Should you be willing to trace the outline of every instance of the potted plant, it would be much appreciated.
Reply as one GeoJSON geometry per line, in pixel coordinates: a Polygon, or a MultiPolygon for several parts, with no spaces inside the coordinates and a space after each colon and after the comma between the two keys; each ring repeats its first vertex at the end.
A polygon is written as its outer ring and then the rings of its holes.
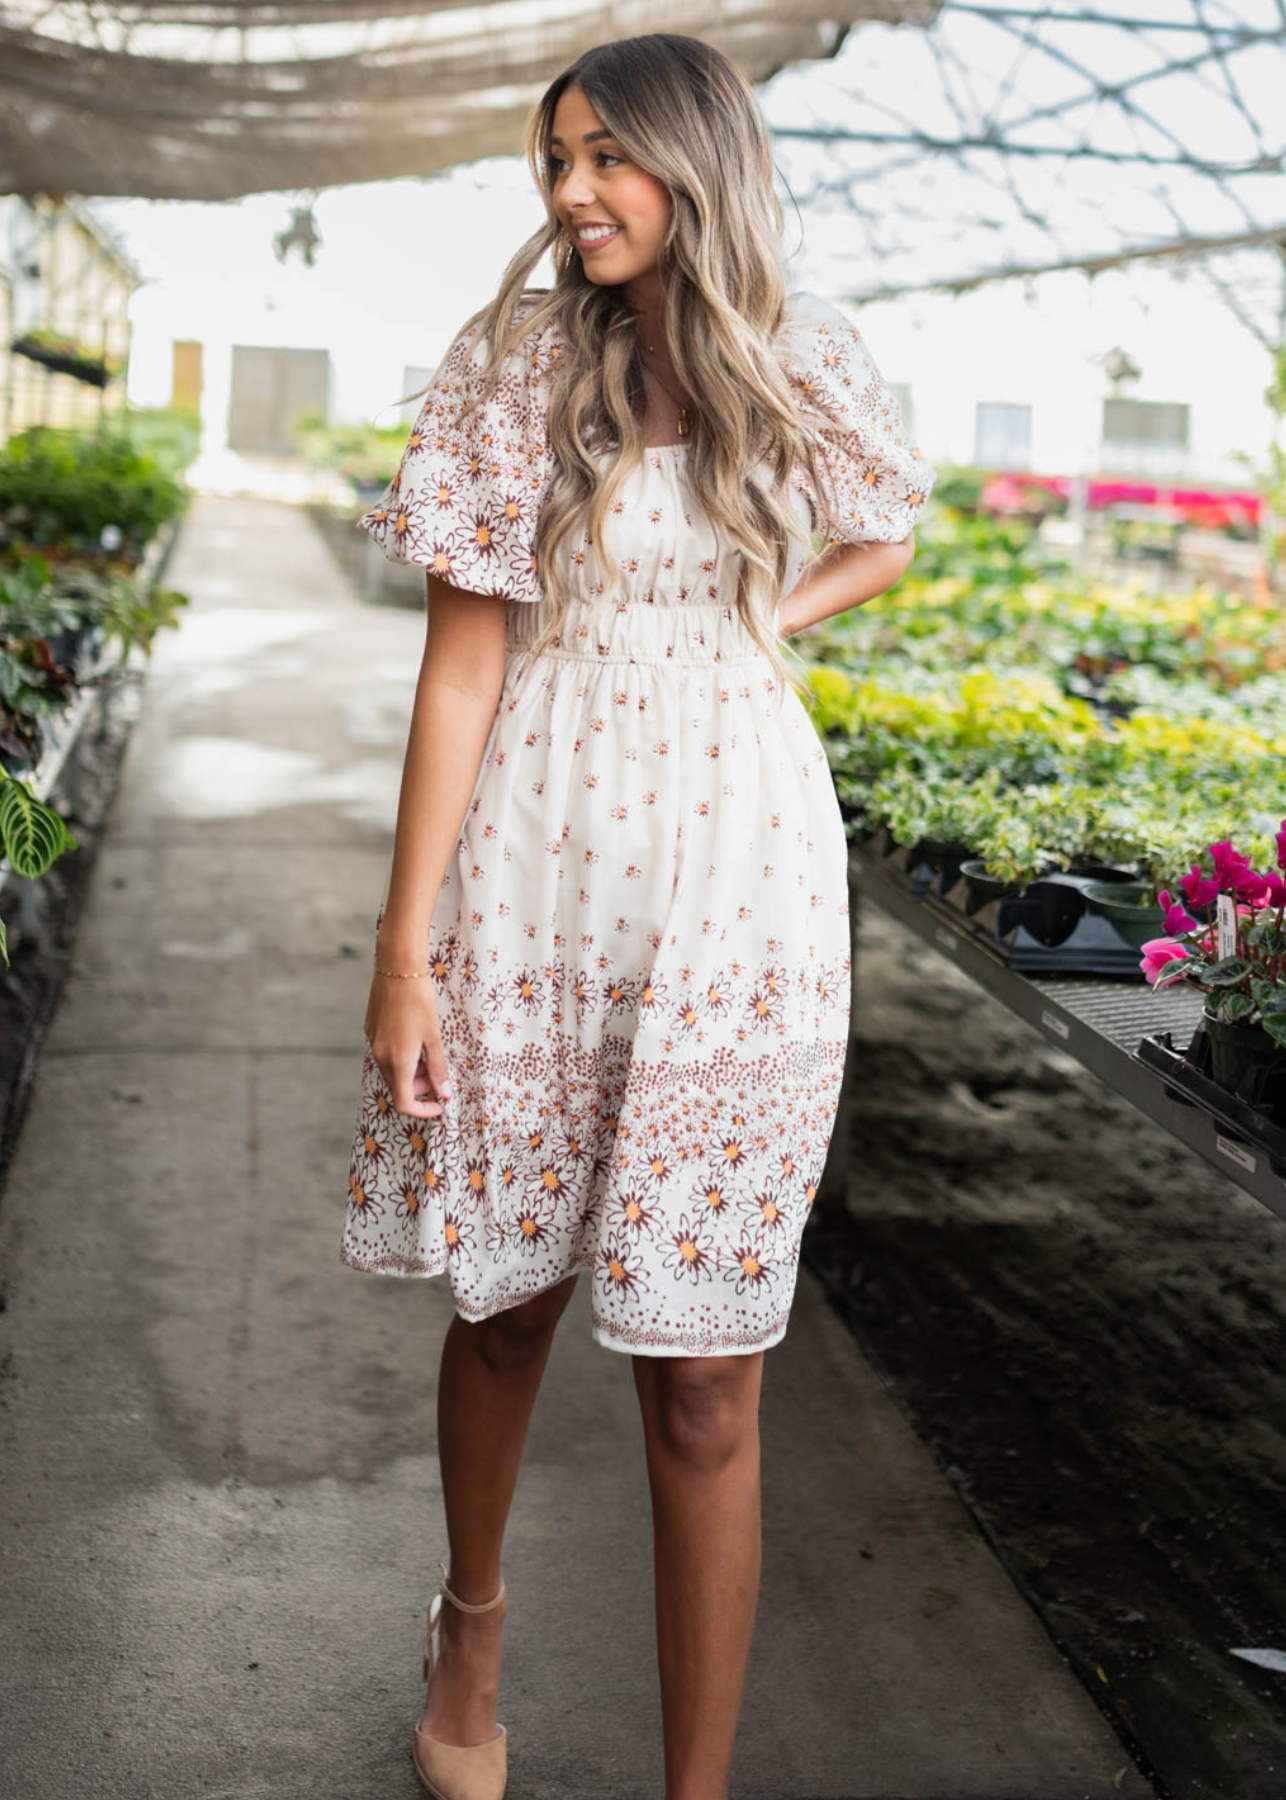
{"type": "Polygon", "coordinates": [[[958,878],[960,864],[971,852],[961,830],[961,806],[972,784],[931,765],[927,767],[897,767],[867,787],[864,810],[865,822],[875,829],[883,828],[885,835],[881,841],[887,855],[902,852],[906,870],[913,872],[927,867],[948,887],[958,878]]]}
{"type": "Polygon", "coordinates": [[[1222,1086],[1236,1091],[1249,1069],[1267,1067],[1286,1050],[1286,821],[1276,835],[1276,868],[1260,874],[1229,840],[1211,844],[1181,882],[1183,901],[1163,890],[1157,898],[1165,913],[1166,935],[1143,946],[1142,970],[1154,988],[1186,981],[1206,994],[1202,1020],[1210,1044],[1212,1077],[1222,1086]],[[1225,941],[1220,954],[1219,911],[1225,916],[1225,941]]]}
{"type": "Polygon", "coordinates": [[[0,451],[0,555],[32,549],[102,567],[127,569],[136,566],[163,525],[183,511],[188,501],[188,488],[163,463],[114,426],[91,432],[35,425],[11,438],[0,451]]]}
{"type": "Polygon", "coordinates": [[[62,373],[101,388],[105,387],[123,371],[123,359],[90,349],[68,335],[51,328],[40,327],[29,330],[12,340],[9,347],[13,353],[42,364],[53,372],[62,373]]]}
{"type": "MultiPolygon", "coordinates": [[[[42,876],[65,851],[80,847],[61,814],[37,798],[29,781],[10,774],[0,765],[0,849],[15,874],[31,879],[42,876]]],[[[4,920],[0,918],[0,959],[7,969],[10,965],[4,920]]]]}
{"type": "Polygon", "coordinates": [[[1087,809],[1093,797],[1080,783],[1062,781],[976,791],[967,801],[961,813],[961,830],[972,846],[975,855],[961,866],[969,897],[965,910],[973,912],[991,900],[1019,895],[1033,880],[1068,867],[1085,838],[1087,809]]]}

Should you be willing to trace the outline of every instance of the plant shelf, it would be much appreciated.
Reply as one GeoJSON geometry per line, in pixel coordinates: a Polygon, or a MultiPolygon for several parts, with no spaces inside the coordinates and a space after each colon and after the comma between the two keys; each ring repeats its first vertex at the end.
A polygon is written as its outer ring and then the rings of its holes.
{"type": "Polygon", "coordinates": [[[935,899],[957,918],[962,928],[1011,969],[1034,974],[1094,974],[1128,980],[1142,986],[1141,952],[1116,931],[1111,921],[1088,910],[1083,889],[1099,875],[1056,872],[1028,884],[1019,894],[987,901],[971,912],[968,908],[968,886],[963,876],[944,888],[938,872],[926,863],[915,863],[913,851],[892,842],[884,828],[866,841],[865,850],[906,879],[908,894],[917,899],[935,899]]]}
{"type": "MultiPolygon", "coordinates": [[[[1265,1163],[1281,1182],[1286,1183],[1286,1125],[1259,1109],[1249,1100],[1215,1082],[1209,1071],[1208,1042],[1200,1025],[1183,1050],[1175,1048],[1172,1031],[1152,1032],[1139,1044],[1139,1059],[1162,1076],[1173,1098],[1181,1104],[1197,1107],[1210,1115],[1225,1142],[1222,1146],[1224,1156],[1240,1163],[1253,1173],[1257,1160],[1265,1163]]],[[[1286,1095],[1286,1067],[1273,1077],[1276,1093],[1286,1095]]],[[[1286,1052],[1281,1060],[1286,1066],[1286,1052]]]]}
{"type": "Polygon", "coordinates": [[[1205,996],[1178,984],[1161,990],[1090,975],[1054,977],[1008,967],[1001,946],[973,927],[974,923],[879,850],[874,840],[850,846],[849,883],[854,899],[869,898],[1076,1061],[1280,1217],[1286,1215],[1286,1131],[1215,1085],[1199,1068],[1187,1065],[1172,1044],[1191,1045],[1198,1034],[1205,996]]]}

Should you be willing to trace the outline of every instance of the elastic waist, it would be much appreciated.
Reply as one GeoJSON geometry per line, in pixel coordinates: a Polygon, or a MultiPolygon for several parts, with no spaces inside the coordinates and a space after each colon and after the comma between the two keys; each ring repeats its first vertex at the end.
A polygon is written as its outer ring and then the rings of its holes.
{"type": "MultiPolygon", "coordinates": [[[[617,601],[594,598],[572,600],[557,636],[540,654],[551,659],[599,662],[668,663],[678,665],[734,664],[767,659],[734,606],[723,603],[668,603],[638,600],[617,601]]],[[[531,646],[552,609],[543,602],[510,607],[506,647],[516,655],[531,646]]]]}

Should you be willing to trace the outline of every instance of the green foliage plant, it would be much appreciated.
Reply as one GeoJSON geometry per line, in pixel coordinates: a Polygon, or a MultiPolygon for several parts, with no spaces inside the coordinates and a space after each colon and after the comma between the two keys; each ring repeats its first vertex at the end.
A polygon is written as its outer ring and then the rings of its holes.
{"type": "MultiPolygon", "coordinates": [[[[53,646],[63,638],[98,632],[104,644],[117,642],[122,665],[135,645],[150,654],[157,629],[174,623],[188,597],[169,588],[150,591],[135,578],[67,564],[52,568],[42,556],[28,554],[12,569],[0,571],[0,848],[14,873],[32,880],[43,875],[60,855],[79,846],[60,813],[37,797],[29,779],[18,773],[13,764],[34,764],[41,752],[41,722],[65,709],[85,683],[56,657],[53,646]]],[[[5,931],[0,919],[0,961],[10,964],[5,931]]]]}
{"type": "Polygon", "coordinates": [[[97,433],[36,427],[13,436],[0,452],[0,548],[38,549],[48,554],[127,566],[140,560],[149,541],[187,505],[187,490],[177,476],[164,468],[156,456],[137,447],[126,433],[110,428],[97,433]]]}
{"type": "MultiPolygon", "coordinates": [[[[9,774],[0,766],[0,846],[14,873],[30,879],[42,876],[65,851],[80,847],[61,815],[36,797],[29,782],[9,774]]],[[[10,967],[5,922],[0,918],[0,958],[6,967],[10,967]]]]}

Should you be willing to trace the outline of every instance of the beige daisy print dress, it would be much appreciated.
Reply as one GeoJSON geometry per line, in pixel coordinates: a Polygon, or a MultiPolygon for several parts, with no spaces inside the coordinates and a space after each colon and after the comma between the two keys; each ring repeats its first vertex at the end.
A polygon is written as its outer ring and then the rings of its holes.
{"type": "MultiPolygon", "coordinates": [[[[598,549],[586,538],[570,553],[576,597],[557,641],[536,656],[528,648],[547,609],[532,544],[551,459],[546,422],[548,383],[561,347],[549,326],[529,336],[492,399],[457,429],[457,415],[486,353],[476,328],[461,331],[439,367],[386,494],[360,521],[392,559],[420,564],[460,588],[510,598],[504,686],[457,845],[437,898],[427,946],[454,1090],[435,1121],[399,1114],[366,1042],[340,1255],[351,1268],[399,1276],[447,1275],[459,1315],[480,1321],[583,1269],[591,1280],[592,1336],[609,1350],[662,1356],[749,1353],[776,1344],[786,1331],[803,1231],[832,1134],[848,1035],[850,974],[845,832],[824,752],[803,702],[781,685],[735,609],[737,554],[722,546],[687,487],[684,443],[649,449],[617,504],[603,552],[622,569],[622,593],[605,599],[598,549]]],[[[914,526],[934,477],[854,326],[816,296],[793,295],[779,350],[791,383],[825,409],[826,492],[791,484],[799,516],[832,541],[901,540],[914,526]]],[[[799,545],[783,593],[796,584],[808,553],[799,545]]]]}

